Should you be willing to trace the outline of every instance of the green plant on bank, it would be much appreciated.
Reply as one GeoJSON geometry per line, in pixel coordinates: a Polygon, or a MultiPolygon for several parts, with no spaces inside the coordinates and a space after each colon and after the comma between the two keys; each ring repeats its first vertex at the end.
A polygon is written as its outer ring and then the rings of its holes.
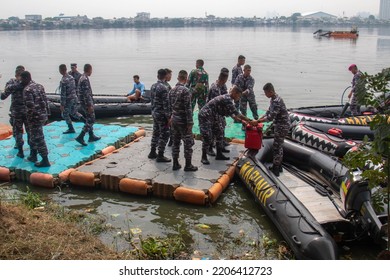
{"type": "MultiPolygon", "coordinates": [[[[356,91],[358,103],[364,105],[374,107],[378,112],[370,123],[370,127],[374,132],[374,140],[370,141],[366,138],[356,151],[347,154],[343,160],[344,164],[352,170],[358,169],[362,171],[361,177],[367,180],[371,188],[377,188],[373,196],[373,202],[376,210],[383,210],[385,205],[389,205],[390,195],[390,166],[389,162],[390,154],[390,90],[389,86],[390,76],[390,67],[374,75],[364,73],[358,82],[356,91]]],[[[389,224],[390,218],[390,207],[387,207],[388,211],[388,229],[387,236],[390,237],[390,228],[389,224]]],[[[387,247],[389,251],[390,244],[388,240],[387,247]]]]}
{"type": "Polygon", "coordinates": [[[36,193],[30,191],[30,190],[28,186],[27,189],[26,193],[21,194],[20,197],[21,202],[30,209],[33,209],[41,206],[45,204],[42,200],[40,195],[36,193]]]}

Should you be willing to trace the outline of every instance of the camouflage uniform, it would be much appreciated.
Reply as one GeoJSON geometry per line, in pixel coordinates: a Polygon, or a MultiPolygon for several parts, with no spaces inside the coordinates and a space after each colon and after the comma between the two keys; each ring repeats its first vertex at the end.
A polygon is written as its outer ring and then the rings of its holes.
{"type": "Polygon", "coordinates": [[[243,94],[240,100],[240,110],[242,114],[246,116],[247,108],[247,102],[249,102],[249,106],[252,112],[253,117],[254,119],[258,119],[257,106],[256,102],[253,88],[254,88],[255,81],[252,76],[245,77],[242,73],[236,78],[235,83],[235,85],[241,88],[243,92],[247,90],[249,90],[248,94],[243,94]]]}
{"type": "Polygon", "coordinates": [[[209,83],[208,78],[209,80],[208,73],[202,68],[204,67],[199,67],[196,69],[192,70],[190,74],[189,75],[186,85],[190,90],[190,91],[192,98],[192,109],[193,111],[197,102],[199,111],[205,104],[206,102],[207,91],[208,92],[209,83]]]}
{"type": "Polygon", "coordinates": [[[172,122],[171,127],[173,139],[172,152],[172,158],[179,158],[180,146],[180,141],[183,140],[184,144],[184,156],[186,160],[191,160],[193,152],[192,146],[194,145],[194,141],[192,133],[188,128],[193,125],[193,120],[191,104],[191,95],[188,89],[184,84],[177,83],[175,87],[169,92],[169,111],[172,117],[172,122]]]}
{"type": "MultiPolygon", "coordinates": [[[[228,93],[227,89],[226,84],[222,85],[223,86],[218,86],[217,82],[216,82],[211,85],[208,95],[207,102],[209,102],[213,99],[218,96],[223,95],[228,93]]],[[[225,117],[220,115],[216,115],[215,124],[216,125],[220,127],[218,128],[222,131],[223,135],[223,139],[224,137],[224,132],[226,125],[226,121],[225,117]]]]}
{"type": "Polygon", "coordinates": [[[169,129],[168,122],[170,117],[168,105],[168,91],[163,81],[159,80],[157,83],[153,84],[151,88],[151,102],[153,122],[153,132],[151,142],[151,148],[154,149],[158,148],[159,153],[164,153],[167,142],[169,138],[169,129]]]}
{"type": "Polygon", "coordinates": [[[71,117],[72,117],[78,120],[81,118],[81,114],[78,112],[78,108],[77,103],[78,103],[78,99],[76,91],[75,80],[71,75],[67,74],[63,76],[60,82],[60,102],[64,109],[62,116],[68,125],[72,124],[72,122],[71,117]]]}
{"type": "Polygon", "coordinates": [[[78,88],[79,81],[82,75],[81,73],[77,71],[73,72],[74,71],[69,71],[68,74],[74,78],[75,81],[76,91],[78,88]]]}
{"type": "Polygon", "coordinates": [[[85,117],[85,124],[82,130],[82,131],[86,133],[89,132],[93,132],[93,125],[95,122],[95,115],[94,110],[93,108],[91,114],[88,109],[90,107],[94,108],[94,103],[92,90],[89,78],[86,74],[83,74],[80,79],[79,82],[78,89],[79,87],[79,96],[80,104],[83,114],[85,117]]]}
{"type": "Polygon", "coordinates": [[[270,99],[270,106],[265,115],[267,121],[273,121],[274,129],[273,155],[273,162],[274,166],[281,166],[283,159],[283,147],[284,139],[287,135],[290,128],[290,121],[287,109],[284,102],[282,98],[276,94],[270,99]]]}
{"type": "Polygon", "coordinates": [[[26,110],[23,95],[23,91],[24,87],[17,79],[13,78],[6,83],[5,89],[3,93],[1,93],[1,100],[6,99],[11,94],[10,118],[10,122],[12,126],[13,130],[13,135],[16,142],[16,146],[20,148],[23,147],[24,142],[23,137],[23,124],[28,132],[28,128],[26,116],[26,110]]]}
{"type": "Polygon", "coordinates": [[[222,149],[224,147],[223,138],[223,130],[221,130],[221,125],[217,124],[215,120],[220,117],[231,116],[235,116],[239,114],[234,105],[233,100],[230,95],[224,95],[218,96],[209,101],[200,111],[198,116],[199,122],[200,132],[203,138],[202,147],[203,151],[207,151],[212,143],[214,136],[216,140],[216,145],[218,149],[222,149]]]}
{"type": "Polygon", "coordinates": [[[362,74],[361,71],[359,71],[353,76],[352,83],[352,96],[350,104],[350,109],[353,116],[359,115],[360,113],[360,106],[358,103],[356,94],[356,90],[358,82],[362,74]]]}
{"type": "MultiPolygon", "coordinates": [[[[242,66],[238,64],[237,64],[233,67],[232,71],[232,75],[231,84],[234,85],[237,78],[240,74],[243,74],[242,66]]],[[[238,102],[235,102],[235,107],[236,105],[237,110],[239,110],[239,107],[240,101],[236,101],[238,102]]]]}
{"type": "Polygon", "coordinates": [[[43,86],[32,81],[30,81],[28,85],[25,87],[23,92],[24,96],[24,101],[26,108],[26,115],[27,121],[29,128],[29,141],[30,149],[37,151],[43,157],[47,157],[48,151],[45,141],[43,131],[43,125],[47,122],[49,110],[46,96],[45,91],[43,86]]]}

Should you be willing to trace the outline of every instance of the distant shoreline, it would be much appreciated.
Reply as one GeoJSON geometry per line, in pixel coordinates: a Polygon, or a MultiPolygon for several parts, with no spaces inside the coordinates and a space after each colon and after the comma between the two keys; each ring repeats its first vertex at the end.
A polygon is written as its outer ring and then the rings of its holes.
{"type": "Polygon", "coordinates": [[[97,17],[90,19],[86,16],[77,16],[65,19],[59,18],[49,18],[33,20],[20,19],[16,17],[11,17],[7,19],[0,19],[0,31],[15,30],[39,30],[84,29],[115,29],[138,28],[180,28],[203,27],[277,27],[304,27],[327,28],[334,27],[351,28],[351,26],[366,27],[373,27],[390,26],[390,20],[380,20],[373,17],[365,18],[356,17],[350,18],[308,18],[292,17],[258,18],[242,18],[244,17],[228,18],[209,17],[201,18],[149,18],[145,19],[133,18],[125,18],[105,19],[101,17],[97,17]]]}

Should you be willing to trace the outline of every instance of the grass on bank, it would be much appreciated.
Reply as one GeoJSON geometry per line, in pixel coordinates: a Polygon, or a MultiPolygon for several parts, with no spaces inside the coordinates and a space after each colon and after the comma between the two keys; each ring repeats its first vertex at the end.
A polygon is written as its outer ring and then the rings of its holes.
{"type": "MultiPolygon", "coordinates": [[[[128,249],[120,252],[110,248],[101,241],[97,236],[103,232],[113,230],[107,227],[106,218],[102,216],[81,211],[71,210],[49,201],[44,201],[39,194],[33,193],[28,188],[26,192],[17,197],[7,198],[0,192],[0,241],[0,259],[10,260],[14,259],[27,260],[96,260],[141,259],[145,260],[184,259],[198,259],[197,252],[187,245],[189,237],[178,229],[178,234],[172,234],[165,237],[148,236],[144,237],[131,234],[130,230],[119,235],[113,234],[114,238],[122,238],[128,243],[128,249]]],[[[230,259],[267,259],[269,255],[277,255],[279,259],[292,258],[287,248],[264,236],[259,240],[251,240],[240,234],[231,242],[222,242],[218,251],[212,257],[217,259],[221,256],[226,256],[230,259]]]]}

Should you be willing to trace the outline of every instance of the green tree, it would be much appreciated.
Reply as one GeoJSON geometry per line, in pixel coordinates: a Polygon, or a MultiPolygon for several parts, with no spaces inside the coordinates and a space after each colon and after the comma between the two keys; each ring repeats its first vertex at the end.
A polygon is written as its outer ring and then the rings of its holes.
{"type": "MultiPolygon", "coordinates": [[[[390,197],[390,161],[389,163],[390,150],[390,67],[374,75],[364,73],[358,82],[356,91],[358,103],[367,106],[374,107],[378,113],[373,118],[370,124],[370,128],[374,131],[374,139],[372,142],[365,139],[359,147],[357,151],[349,153],[343,159],[344,163],[352,170],[357,168],[362,170],[362,177],[368,181],[370,187],[382,186],[382,190],[374,194],[373,200],[379,202],[378,208],[383,207],[386,203],[388,212],[387,227],[387,237],[390,238],[390,225],[389,227],[390,215],[389,203],[390,197]]],[[[387,251],[389,251],[390,244],[387,238],[387,251]]]]}

